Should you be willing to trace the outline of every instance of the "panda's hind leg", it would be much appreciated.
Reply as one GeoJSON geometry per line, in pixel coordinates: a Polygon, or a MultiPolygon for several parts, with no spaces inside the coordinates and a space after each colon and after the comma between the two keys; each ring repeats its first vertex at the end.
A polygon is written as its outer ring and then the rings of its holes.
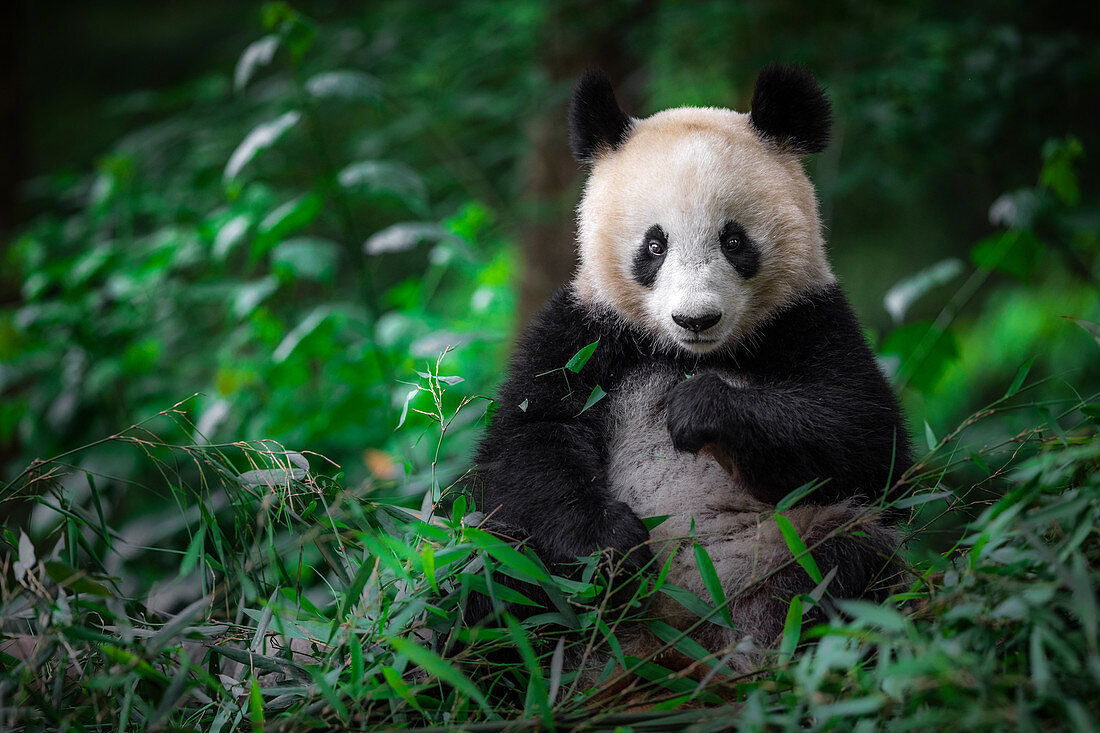
{"type": "MultiPolygon", "coordinates": [[[[904,576],[902,566],[896,555],[900,542],[900,534],[877,519],[874,510],[842,504],[824,507],[812,506],[798,507],[784,512],[809,551],[822,575],[829,580],[821,604],[809,611],[809,620],[825,621],[832,599],[860,599],[881,600],[898,589],[904,576]]],[[[797,594],[809,594],[818,585],[797,561],[772,518],[759,547],[776,550],[767,561],[757,565],[759,573],[739,588],[731,588],[733,618],[739,629],[748,633],[763,646],[771,646],[779,641],[790,602],[797,594]]]]}

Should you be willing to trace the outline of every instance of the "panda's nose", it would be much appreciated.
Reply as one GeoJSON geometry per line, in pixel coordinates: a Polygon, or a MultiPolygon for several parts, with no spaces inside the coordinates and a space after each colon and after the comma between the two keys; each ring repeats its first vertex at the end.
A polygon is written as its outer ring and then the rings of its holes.
{"type": "Polygon", "coordinates": [[[710,313],[696,316],[684,316],[673,314],[672,317],[676,324],[685,329],[696,333],[704,331],[718,323],[721,317],[721,313],[710,313]]]}

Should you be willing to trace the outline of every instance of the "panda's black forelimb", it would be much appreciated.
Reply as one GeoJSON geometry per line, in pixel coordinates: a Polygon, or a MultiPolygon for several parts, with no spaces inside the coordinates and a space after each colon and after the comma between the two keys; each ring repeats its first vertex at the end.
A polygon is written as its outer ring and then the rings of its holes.
{"type": "Polygon", "coordinates": [[[760,500],[774,504],[794,489],[816,478],[829,480],[806,498],[810,503],[827,504],[849,499],[875,502],[912,463],[906,429],[896,400],[863,337],[858,324],[839,287],[834,285],[811,299],[788,310],[760,333],[754,351],[739,358],[739,369],[746,379],[730,384],[715,371],[705,369],[675,386],[668,395],[668,428],[675,448],[695,453],[707,444],[718,444],[735,459],[749,491],[760,500]]]}
{"type": "Polygon", "coordinates": [[[557,293],[529,327],[516,350],[498,400],[498,408],[478,453],[474,499],[479,509],[497,521],[523,528],[540,556],[550,564],[572,563],[578,557],[608,548],[625,556],[627,569],[641,567],[651,559],[647,528],[628,506],[609,495],[606,476],[608,399],[584,408],[595,387],[610,391],[631,357],[623,342],[630,339],[624,332],[596,321],[590,312],[574,303],[568,289],[557,293]],[[562,368],[576,352],[597,339],[601,342],[579,374],[562,368]]]}

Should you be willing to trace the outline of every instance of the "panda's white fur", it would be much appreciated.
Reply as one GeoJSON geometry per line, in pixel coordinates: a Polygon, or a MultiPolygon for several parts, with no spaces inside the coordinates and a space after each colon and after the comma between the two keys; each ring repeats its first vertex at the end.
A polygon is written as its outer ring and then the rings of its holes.
{"type": "Polygon", "coordinates": [[[667,345],[700,354],[735,342],[802,293],[835,281],[824,248],[815,193],[798,156],[762,139],[751,127],[748,115],[717,108],[675,108],[633,122],[629,137],[619,149],[605,152],[594,161],[578,212],[579,267],[573,283],[581,301],[609,307],[641,328],[662,336],[667,345]],[[718,249],[718,231],[729,220],[739,221],[760,251],[763,261],[758,277],[739,279],[718,249]],[[647,229],[657,221],[666,229],[673,244],[652,288],[641,286],[631,275],[632,259],[647,229]],[[723,319],[699,341],[671,320],[674,313],[689,315],[718,309],[723,319]]]}

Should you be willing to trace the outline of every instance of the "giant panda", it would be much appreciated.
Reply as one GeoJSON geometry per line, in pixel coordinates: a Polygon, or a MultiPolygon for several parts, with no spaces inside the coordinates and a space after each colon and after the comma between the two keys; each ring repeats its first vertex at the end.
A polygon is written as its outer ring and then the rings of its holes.
{"type": "MultiPolygon", "coordinates": [[[[798,66],[771,65],[759,72],[748,114],[719,108],[674,108],[637,120],[621,111],[607,76],[593,69],[575,84],[568,116],[573,155],[590,170],[578,210],[578,266],[571,282],[550,298],[519,341],[497,400],[498,408],[477,451],[473,498],[490,522],[531,544],[551,566],[563,568],[578,557],[610,548],[626,571],[656,572],[671,558],[666,581],[709,599],[691,544],[705,547],[725,588],[734,627],[697,623],[691,635],[712,653],[769,647],[780,637],[790,598],[817,585],[793,557],[775,521],[776,503],[814,479],[825,481],[784,514],[811,552],[833,598],[865,597],[883,587],[899,535],[873,511],[912,463],[904,418],[828,262],[814,188],[803,169],[802,157],[823,150],[829,138],[831,105],[812,74],[798,66]],[[561,368],[580,350],[598,340],[598,346],[578,373],[561,368]],[[649,532],[641,518],[667,516],[649,532]],[[597,385],[607,396],[585,408],[597,385]]],[[[686,630],[698,617],[662,595],[649,612],[686,630]]],[[[624,651],[639,656],[661,649],[658,641],[640,630],[624,651]]]]}

